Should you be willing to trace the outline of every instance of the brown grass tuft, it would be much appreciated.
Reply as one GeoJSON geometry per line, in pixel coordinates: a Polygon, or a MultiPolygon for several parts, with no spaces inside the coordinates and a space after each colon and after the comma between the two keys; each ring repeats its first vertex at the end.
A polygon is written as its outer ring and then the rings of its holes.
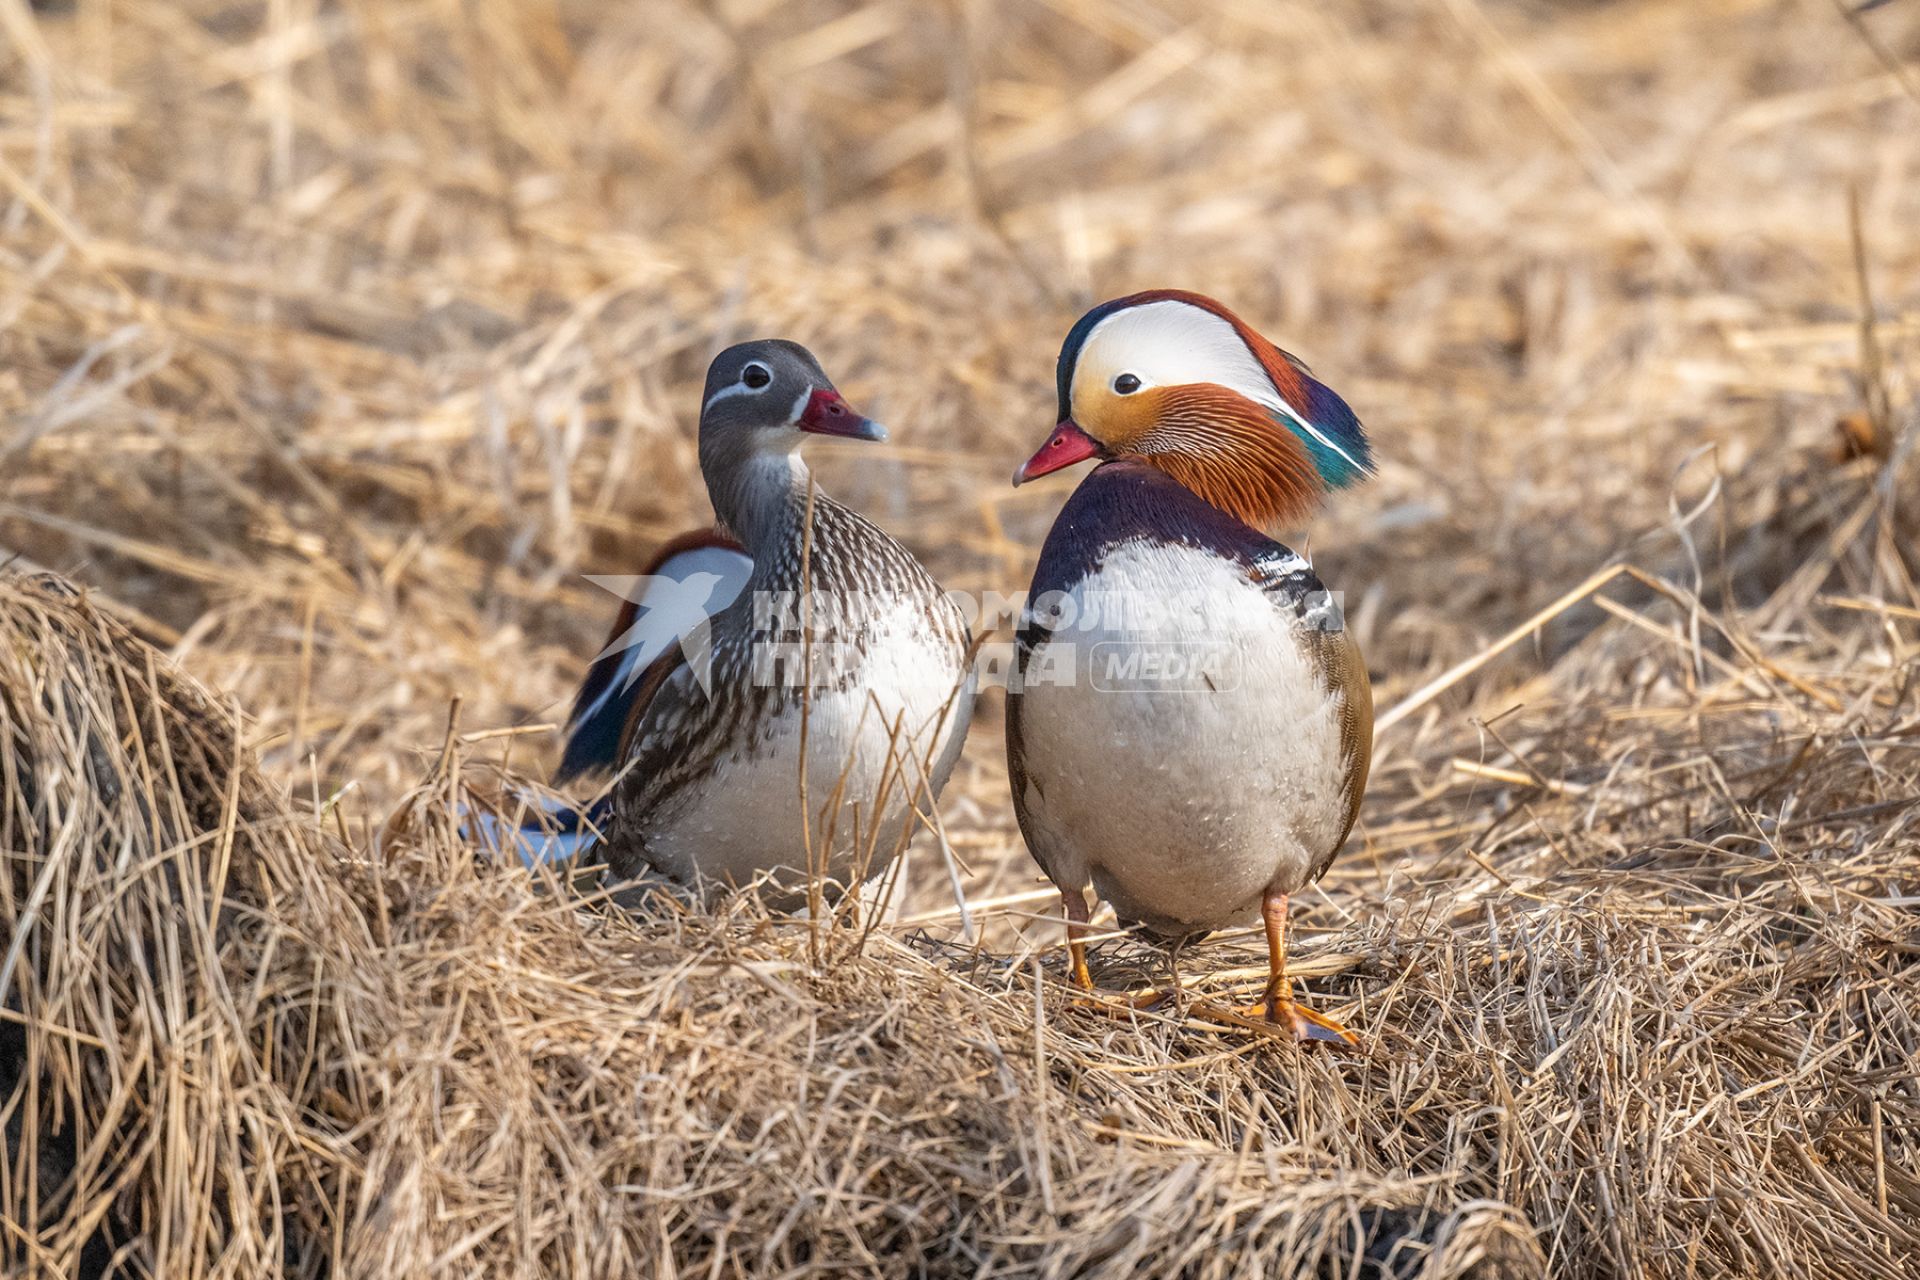
{"type": "Polygon", "coordinates": [[[337,855],[307,817],[293,815],[280,789],[263,780],[238,743],[238,717],[53,576],[0,578],[0,849],[6,850],[0,916],[6,920],[0,1067],[7,1117],[7,1163],[0,1184],[9,1232],[0,1247],[9,1274],[92,1275],[128,1256],[139,1274],[203,1275],[216,1257],[227,1274],[269,1273],[317,1220],[300,1217],[325,1205],[303,1143],[314,1016],[298,991],[278,984],[273,959],[288,939],[287,902],[327,886],[319,878],[337,855]]]}

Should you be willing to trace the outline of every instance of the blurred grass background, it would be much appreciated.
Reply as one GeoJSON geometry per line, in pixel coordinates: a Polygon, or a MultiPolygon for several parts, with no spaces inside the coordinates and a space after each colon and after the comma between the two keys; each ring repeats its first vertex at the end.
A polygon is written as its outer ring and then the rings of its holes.
{"type": "MultiPolygon", "coordinates": [[[[615,603],[579,575],[631,571],[656,540],[708,517],[691,441],[703,363],[726,341],[776,333],[810,344],[858,403],[894,427],[895,448],[823,458],[824,483],[901,535],[954,587],[1018,590],[1065,482],[1011,492],[1004,476],[1050,424],[1052,363],[1062,334],[1087,304],[1143,286],[1180,285],[1218,294],[1341,389],[1379,440],[1380,481],[1337,502],[1306,541],[1355,611],[1386,702],[1623,551],[1652,556],[1673,494],[1831,440],[1834,420],[1864,401],[1847,196],[1856,191],[1896,402],[1904,404],[1920,286],[1920,117],[1917,6],[1899,2],[1851,20],[1829,0],[1567,3],[1066,0],[567,4],[553,0],[0,3],[0,545],[100,587],[196,672],[241,696],[271,766],[329,789],[349,779],[383,798],[414,777],[457,694],[467,728],[556,720],[615,603]]],[[[997,770],[989,715],[968,769],[997,770]]],[[[552,741],[530,739],[516,758],[543,764],[552,741]]]]}

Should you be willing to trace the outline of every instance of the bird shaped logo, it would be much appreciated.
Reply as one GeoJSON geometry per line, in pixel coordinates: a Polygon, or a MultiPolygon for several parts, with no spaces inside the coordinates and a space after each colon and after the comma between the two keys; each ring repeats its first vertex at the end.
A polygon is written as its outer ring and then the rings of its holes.
{"type": "Polygon", "coordinates": [[[663,575],[586,575],[588,580],[634,606],[632,623],[619,633],[592,659],[595,664],[618,657],[621,674],[616,687],[623,692],[638,681],[653,661],[677,643],[681,647],[690,673],[704,696],[711,694],[711,617],[731,602],[737,593],[738,583],[716,600],[719,588],[728,580],[718,573],[695,570],[682,577],[663,575]]]}

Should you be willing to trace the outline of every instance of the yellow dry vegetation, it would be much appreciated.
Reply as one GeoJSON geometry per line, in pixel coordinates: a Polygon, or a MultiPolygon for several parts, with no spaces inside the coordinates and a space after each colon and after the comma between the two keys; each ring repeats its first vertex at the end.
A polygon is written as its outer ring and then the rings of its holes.
{"type": "MultiPolygon", "coordinates": [[[[0,1261],[9,1276],[547,1276],[1848,1277],[1920,1275],[1920,485],[1913,372],[1920,307],[1920,4],[1782,0],[635,0],[0,0],[0,991],[0,1261]],[[706,517],[690,430],[704,363],[724,341],[775,334],[803,341],[895,444],[819,450],[823,486],[896,532],[955,588],[1017,591],[1070,478],[1010,490],[1004,478],[1051,426],[1058,340],[1091,302],[1163,284],[1212,292],[1313,366],[1369,424],[1382,472],[1294,536],[1345,599],[1383,710],[1372,789],[1349,852],[1301,908],[1296,960],[1315,1001],[1367,1037],[1366,1055],[1326,1055],[1169,1013],[1116,1021],[1068,1006],[1052,904],[1013,828],[992,692],[943,809],[973,928],[931,854],[915,855],[903,924],[834,928],[768,918],[749,902],[643,919],[472,855],[456,807],[551,762],[567,697],[615,604],[581,575],[631,572],[655,542],[706,517]]],[[[1255,990],[1258,940],[1228,935],[1181,958],[1195,991],[1255,990]]],[[[1156,980],[1160,960],[1116,938],[1099,948],[1105,978],[1156,980]]]]}

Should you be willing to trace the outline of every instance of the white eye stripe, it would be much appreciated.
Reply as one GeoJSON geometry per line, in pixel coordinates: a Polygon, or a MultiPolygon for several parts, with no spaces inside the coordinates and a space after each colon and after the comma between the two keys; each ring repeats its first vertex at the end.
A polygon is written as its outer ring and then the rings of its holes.
{"type": "Polygon", "coordinates": [[[703,414],[721,401],[741,395],[757,395],[762,393],[766,388],[749,388],[740,383],[736,382],[718,389],[704,404],[702,410],[703,414]]]}
{"type": "MultiPolygon", "coordinates": [[[[716,391],[702,406],[703,415],[719,402],[739,396],[758,396],[767,391],[768,387],[751,388],[737,382],[723,387],[716,391]]],[[[797,397],[788,417],[789,422],[797,422],[804,413],[815,389],[810,385],[803,388],[797,397]]]]}
{"type": "Polygon", "coordinates": [[[760,395],[772,386],[771,372],[762,364],[754,361],[743,368],[740,379],[717,390],[703,405],[702,410],[703,414],[720,401],[740,395],[760,395]],[[768,380],[757,386],[749,386],[746,381],[748,373],[755,370],[760,371],[768,380]]]}

